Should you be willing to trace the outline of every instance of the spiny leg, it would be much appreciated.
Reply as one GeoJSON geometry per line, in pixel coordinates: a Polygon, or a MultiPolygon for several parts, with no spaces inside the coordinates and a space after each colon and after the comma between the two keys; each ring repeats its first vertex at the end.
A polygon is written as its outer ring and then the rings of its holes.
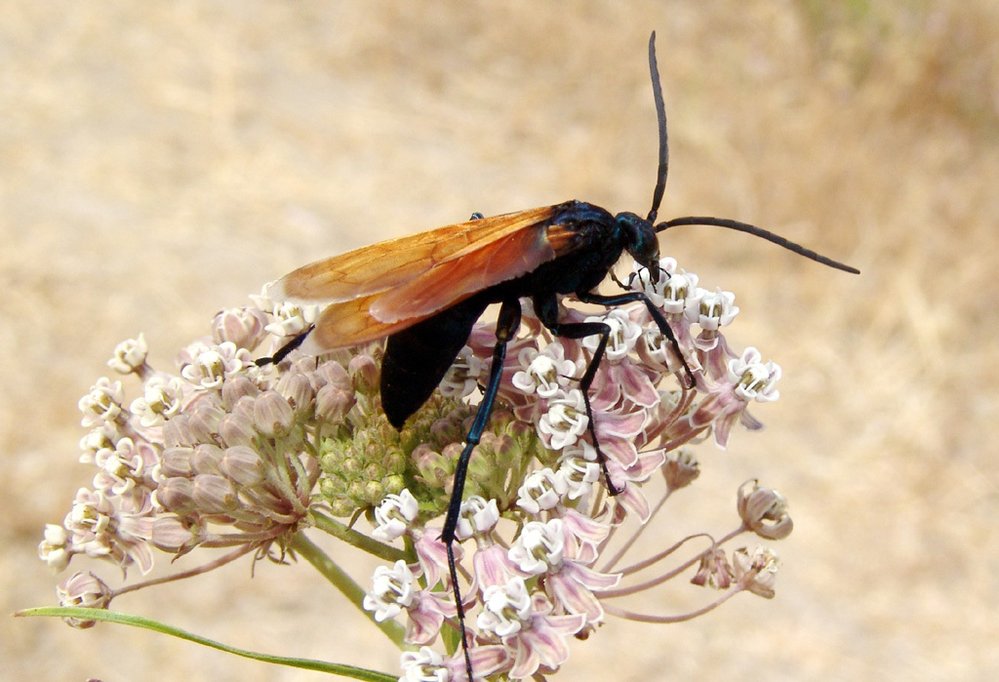
{"type": "Polygon", "coordinates": [[[598,304],[607,307],[613,307],[632,302],[642,302],[646,307],[660,331],[667,339],[682,364],[685,374],[684,384],[686,388],[692,388],[695,382],[692,371],[688,365],[681,351],[677,340],[662,311],[642,292],[631,292],[613,296],[609,296],[592,293],[577,294],[577,298],[582,302],[598,304]]]}
{"type": "Polygon", "coordinates": [[[580,386],[588,419],[588,428],[598,459],[608,492],[612,496],[624,491],[616,487],[610,477],[606,457],[600,447],[589,397],[589,391],[604,353],[612,328],[604,322],[558,323],[558,305],[555,295],[534,298],[535,311],[541,321],[554,335],[565,338],[578,339],[596,335],[600,337],[597,347],[580,380],[580,386]]]}
{"type": "Polygon", "coordinates": [[[508,343],[516,335],[521,319],[521,307],[518,299],[503,301],[498,318],[496,330],[497,341],[494,350],[489,379],[471,427],[465,439],[465,445],[457,461],[453,481],[453,487],[441,537],[446,546],[449,572],[455,599],[465,663],[469,681],[474,679],[466,632],[464,608],[462,602],[453,547],[458,523],[467,471],[473,448],[477,445],[492,413],[499,387],[508,343]]]}

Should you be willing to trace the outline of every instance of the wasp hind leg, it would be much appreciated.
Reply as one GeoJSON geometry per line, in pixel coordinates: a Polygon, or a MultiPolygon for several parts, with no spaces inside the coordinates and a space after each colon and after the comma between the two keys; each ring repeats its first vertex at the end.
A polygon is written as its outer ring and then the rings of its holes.
{"type": "Polygon", "coordinates": [[[488,382],[474,419],[465,440],[465,445],[456,463],[452,489],[441,539],[446,547],[450,579],[453,589],[468,680],[474,679],[465,623],[465,615],[458,580],[454,551],[454,545],[469,462],[474,447],[479,443],[495,404],[509,341],[516,335],[521,319],[521,309],[519,300],[513,299],[503,302],[498,318],[495,344],[488,382]]]}

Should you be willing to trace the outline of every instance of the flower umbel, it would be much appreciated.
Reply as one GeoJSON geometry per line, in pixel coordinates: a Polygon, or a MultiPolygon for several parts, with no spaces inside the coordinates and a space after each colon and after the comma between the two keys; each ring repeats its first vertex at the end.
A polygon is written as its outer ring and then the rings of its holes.
{"type": "MultiPolygon", "coordinates": [[[[161,556],[201,562],[170,577],[128,584],[115,591],[91,573],[75,573],[58,588],[62,604],[101,608],[128,591],[198,575],[245,556],[281,562],[302,555],[347,593],[398,646],[410,648],[402,656],[401,680],[466,680],[465,658],[457,643],[458,619],[440,526],[447,509],[455,466],[492,360],[495,326],[478,323],[438,390],[397,432],[382,413],[379,383],[382,342],[310,357],[295,349],[277,365],[256,365],[317,319],[317,308],[270,300],[265,291],[251,306],[223,310],[212,320],[209,334],[183,348],[172,371],[160,369],[143,335],[118,345],[109,364],[122,380],[99,379],[79,402],[84,428],[80,461],[91,468],[91,485],[79,489],[62,524],[47,524],[38,554],[54,570],[64,570],[80,553],[146,575],[161,556]],[[330,534],[385,562],[376,568],[367,593],[329,567],[338,563],[306,538],[305,532],[330,534]]],[[[588,394],[590,413],[579,384],[591,361],[596,339],[553,338],[527,310],[520,334],[509,343],[495,410],[472,455],[457,531],[456,557],[470,656],[477,679],[541,679],[555,673],[569,657],[573,641],[590,637],[609,614],[651,622],[673,622],[693,618],[743,591],[772,597],[777,561],[770,549],[728,551],[725,545],[743,532],[778,541],[793,529],[783,496],[750,480],[739,489],[736,502],[739,524],[718,538],[701,532],[624,565],[623,559],[671,496],[694,485],[702,467],[691,448],[711,436],[724,447],[737,423],[756,430],[761,424],[745,410],[750,403],[776,401],[781,370],[752,347],[735,353],[723,334],[740,313],[730,292],[702,290],[697,277],[664,258],[657,283],[640,270],[628,281],[644,290],[668,321],[696,382],[689,388],[680,358],[643,304],[622,306],[595,317],[571,309],[563,312],[574,321],[602,321],[611,327],[609,342],[588,394]],[[680,574],[717,591],[715,600],[687,614],[643,614],[623,609],[614,600],[660,587],[680,574]],[[603,466],[622,494],[607,496],[603,466]]],[[[90,627],[93,620],[68,619],[76,627],[90,627]]],[[[668,537],[668,529],[657,523],[656,537],[668,537]]]]}

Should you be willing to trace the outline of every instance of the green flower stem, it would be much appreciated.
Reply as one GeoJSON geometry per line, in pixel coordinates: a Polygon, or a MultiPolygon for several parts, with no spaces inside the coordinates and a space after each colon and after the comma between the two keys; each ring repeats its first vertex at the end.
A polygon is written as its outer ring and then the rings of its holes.
{"type": "Polygon", "coordinates": [[[363,589],[348,575],[324,552],[301,532],[294,536],[290,547],[309,562],[341,592],[373,623],[395,644],[401,649],[411,648],[404,641],[405,631],[401,625],[393,620],[387,620],[383,622],[377,622],[371,613],[364,609],[363,604],[365,593],[363,589]]]}
{"type": "Polygon", "coordinates": [[[396,548],[378,541],[350,528],[341,522],[313,510],[312,514],[316,527],[341,540],[373,555],[390,562],[401,560],[412,561],[413,557],[402,550],[396,548]]]}
{"type": "Polygon", "coordinates": [[[279,665],[340,675],[345,677],[368,682],[394,682],[398,676],[362,668],[312,659],[294,658],[267,654],[234,647],[157,621],[139,616],[98,609],[67,607],[42,607],[18,611],[14,615],[19,617],[34,616],[42,616],[72,618],[116,623],[145,629],[175,637],[242,657],[279,665]]]}

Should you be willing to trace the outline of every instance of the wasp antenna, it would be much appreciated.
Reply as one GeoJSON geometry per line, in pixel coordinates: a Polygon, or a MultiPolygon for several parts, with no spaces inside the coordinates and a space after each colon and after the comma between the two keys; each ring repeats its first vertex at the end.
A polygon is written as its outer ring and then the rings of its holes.
{"type": "Polygon", "coordinates": [[[858,269],[826,257],[814,251],[767,230],[750,224],[728,219],[723,219],[711,217],[691,216],[668,220],[655,226],[656,232],[660,232],[672,227],[688,225],[701,225],[722,227],[754,235],[812,260],[836,269],[855,274],[861,274],[858,269]]]}
{"type": "Polygon", "coordinates": [[[648,215],[648,221],[654,223],[664,194],[666,181],[668,173],[669,157],[666,112],[657,63],[655,47],[655,30],[650,35],[649,46],[649,63],[653,92],[657,114],[659,135],[659,154],[657,178],[651,209],[648,215]]]}

